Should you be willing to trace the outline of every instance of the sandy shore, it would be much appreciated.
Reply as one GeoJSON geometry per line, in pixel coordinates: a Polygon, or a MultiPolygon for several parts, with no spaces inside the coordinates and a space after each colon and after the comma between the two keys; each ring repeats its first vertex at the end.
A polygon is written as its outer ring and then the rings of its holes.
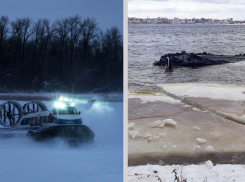
{"type": "MultiPolygon", "coordinates": [[[[213,157],[218,163],[221,161],[229,163],[235,156],[242,156],[245,151],[245,137],[243,136],[245,131],[245,87],[232,85],[202,84],[171,84],[167,85],[159,85],[166,94],[162,93],[129,93],[129,130],[128,141],[129,165],[146,164],[150,162],[157,164],[161,163],[162,159],[165,158],[165,161],[174,157],[187,162],[192,160],[198,163],[204,161],[213,157]]],[[[244,158],[240,158],[237,162],[244,163],[244,158]]]]}

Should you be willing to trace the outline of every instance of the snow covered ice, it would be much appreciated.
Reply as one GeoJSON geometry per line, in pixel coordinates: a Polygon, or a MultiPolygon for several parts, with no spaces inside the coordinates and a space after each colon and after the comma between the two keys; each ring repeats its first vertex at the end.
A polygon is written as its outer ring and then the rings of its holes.
{"type": "MultiPolygon", "coordinates": [[[[0,177],[1,181],[6,181],[13,182],[17,181],[34,182],[52,182],[57,181],[62,182],[73,181],[71,182],[82,181],[93,181],[108,182],[123,181],[123,102],[77,102],[75,106],[81,114],[84,124],[91,128],[95,135],[94,142],[90,144],[84,144],[78,147],[71,147],[69,146],[61,140],[57,139],[51,141],[47,143],[37,143],[25,137],[21,138],[0,139],[1,147],[1,160],[0,167],[1,175],[0,177]]],[[[50,111],[53,106],[53,102],[49,101],[43,101],[47,106],[50,111]]],[[[17,101],[22,105],[26,103],[26,101],[17,101]]],[[[0,101],[1,104],[6,101],[0,101]]]]}

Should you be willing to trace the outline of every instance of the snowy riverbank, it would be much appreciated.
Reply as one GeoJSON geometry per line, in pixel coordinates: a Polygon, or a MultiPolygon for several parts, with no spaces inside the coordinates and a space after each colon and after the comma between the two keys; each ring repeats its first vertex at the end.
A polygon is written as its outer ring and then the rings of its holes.
{"type": "Polygon", "coordinates": [[[57,96],[59,99],[60,95],[64,95],[66,97],[71,98],[76,101],[87,101],[91,102],[96,101],[118,102],[122,102],[123,100],[123,93],[96,93],[98,94],[90,93],[78,94],[58,93],[24,93],[19,92],[15,93],[0,93],[0,100],[18,100],[22,101],[37,100],[44,100],[46,101],[55,100],[57,96]]]}
{"type": "MultiPolygon", "coordinates": [[[[106,182],[123,181],[123,102],[103,102],[99,101],[89,102],[84,102],[76,101],[75,105],[78,111],[81,111],[81,117],[83,117],[84,124],[91,128],[95,134],[94,142],[90,144],[85,144],[79,147],[70,147],[60,140],[55,140],[49,143],[38,143],[26,138],[20,138],[0,139],[1,145],[1,152],[2,154],[0,168],[2,181],[24,181],[29,182],[33,181],[42,182],[50,182],[57,181],[61,182],[72,181],[97,181],[106,182]]],[[[49,101],[43,101],[47,106],[50,111],[55,103],[49,101]]],[[[22,105],[26,103],[26,101],[17,101],[22,105]]],[[[6,101],[1,100],[0,104],[6,101]]]]}
{"type": "Polygon", "coordinates": [[[189,165],[185,166],[177,165],[168,166],[150,165],[131,167],[128,168],[128,182],[166,182],[171,182],[175,181],[175,177],[179,178],[179,181],[184,180],[191,182],[235,182],[235,181],[239,182],[244,181],[245,173],[245,165],[229,165],[231,164],[219,165],[213,166],[212,161],[208,161],[203,164],[199,165],[189,165]],[[175,174],[174,169],[176,173],[176,177],[175,174]]]}

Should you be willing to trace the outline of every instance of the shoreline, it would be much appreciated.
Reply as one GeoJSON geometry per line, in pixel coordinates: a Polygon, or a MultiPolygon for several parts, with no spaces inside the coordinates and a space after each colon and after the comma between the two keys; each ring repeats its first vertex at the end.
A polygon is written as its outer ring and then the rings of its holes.
{"type": "Polygon", "coordinates": [[[167,165],[184,165],[197,164],[199,165],[204,163],[209,160],[215,165],[220,164],[245,164],[245,152],[227,152],[223,153],[219,153],[193,154],[194,155],[186,154],[187,155],[172,154],[164,156],[163,155],[159,153],[152,154],[145,154],[140,156],[136,155],[129,155],[128,160],[128,166],[133,167],[133,166],[146,165],[150,164],[151,165],[158,165],[162,166],[167,165]]]}
{"type": "Polygon", "coordinates": [[[182,25],[186,26],[184,25],[188,26],[192,25],[193,26],[201,26],[199,25],[204,26],[211,26],[209,25],[214,26],[221,26],[225,25],[229,26],[236,25],[234,26],[241,25],[245,25],[245,23],[241,24],[208,24],[202,23],[188,24],[166,24],[168,23],[164,24],[152,24],[138,23],[128,23],[128,26],[137,25],[144,25],[148,26],[149,24],[149,26],[154,25],[152,26],[156,25],[160,25],[158,26],[165,25],[170,25],[177,26],[179,25],[184,26],[182,25]]]}
{"type": "MultiPolygon", "coordinates": [[[[112,94],[73,94],[61,93],[57,93],[57,96],[59,99],[60,95],[65,95],[63,96],[71,98],[75,100],[79,100],[89,102],[101,101],[106,102],[123,102],[123,94],[116,94],[118,93],[112,94]]],[[[7,94],[0,94],[0,100],[8,100],[27,101],[35,100],[42,101],[52,101],[56,100],[56,93],[13,93],[9,93],[7,94]]]]}

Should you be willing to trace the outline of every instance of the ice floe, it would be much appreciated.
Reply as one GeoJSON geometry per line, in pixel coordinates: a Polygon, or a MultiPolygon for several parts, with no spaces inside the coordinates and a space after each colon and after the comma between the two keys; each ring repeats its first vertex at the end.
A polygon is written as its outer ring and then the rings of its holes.
{"type": "Polygon", "coordinates": [[[162,93],[157,93],[154,95],[150,93],[148,94],[133,93],[129,93],[128,96],[129,99],[135,98],[139,98],[140,99],[142,104],[144,104],[148,102],[154,102],[158,101],[174,104],[180,103],[180,101],[172,98],[162,93]]]}
{"type": "Polygon", "coordinates": [[[203,138],[197,138],[198,143],[203,144],[207,142],[207,140],[203,138]]]}
{"type": "Polygon", "coordinates": [[[177,122],[171,119],[166,119],[161,122],[163,122],[167,125],[169,125],[176,126],[177,124],[177,122]]]}
{"type": "Polygon", "coordinates": [[[130,123],[128,123],[128,129],[130,129],[136,124],[132,122],[130,123]]]}
{"type": "Polygon", "coordinates": [[[158,86],[162,88],[164,90],[172,94],[182,97],[203,97],[212,99],[227,100],[240,101],[244,101],[245,99],[244,90],[245,92],[245,86],[235,85],[214,84],[208,83],[209,84],[199,83],[179,83],[177,84],[159,84],[158,86]]]}
{"type": "Polygon", "coordinates": [[[207,146],[206,149],[208,151],[214,151],[214,150],[213,146],[207,146]]]}
{"type": "Polygon", "coordinates": [[[137,137],[136,136],[139,132],[140,131],[128,131],[129,135],[133,138],[137,137]]]}
{"type": "Polygon", "coordinates": [[[201,128],[196,126],[193,126],[193,129],[199,131],[201,130],[201,128]]]}
{"type": "Polygon", "coordinates": [[[157,120],[152,123],[149,123],[148,125],[153,128],[158,126],[158,125],[162,123],[162,121],[161,120],[157,120]]]}
{"type": "Polygon", "coordinates": [[[165,126],[165,123],[162,123],[157,126],[157,127],[162,128],[165,126]]]}

